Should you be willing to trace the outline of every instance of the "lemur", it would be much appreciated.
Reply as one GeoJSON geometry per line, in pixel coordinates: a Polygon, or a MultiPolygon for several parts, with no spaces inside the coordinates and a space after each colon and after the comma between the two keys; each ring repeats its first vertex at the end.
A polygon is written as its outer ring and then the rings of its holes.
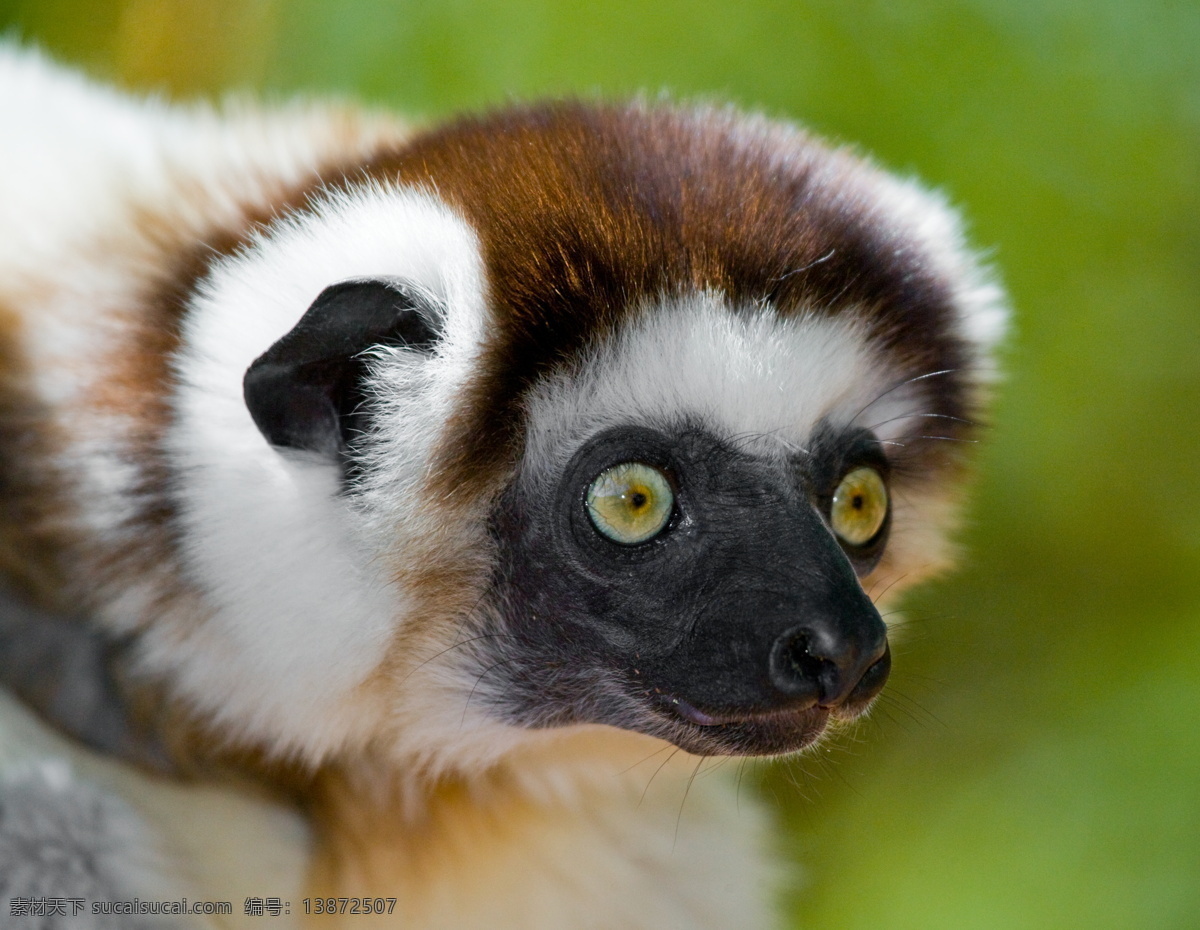
{"type": "MultiPolygon", "coordinates": [[[[727,107],[647,101],[522,104],[416,131],[389,116],[331,104],[180,106],[106,89],[11,44],[0,56],[0,570],[21,603],[6,612],[0,774],[0,893],[66,880],[52,865],[14,859],[17,841],[68,850],[76,886],[102,894],[283,895],[293,923],[361,926],[366,917],[324,907],[328,898],[388,900],[380,924],[408,928],[739,928],[772,926],[777,870],[762,814],[725,774],[692,778],[705,759],[795,754],[869,709],[892,664],[881,604],[943,566],[1005,319],[1005,299],[943,199],[797,127],[727,107]]],[[[199,925],[237,925],[234,915],[191,917],[199,925]]]]}

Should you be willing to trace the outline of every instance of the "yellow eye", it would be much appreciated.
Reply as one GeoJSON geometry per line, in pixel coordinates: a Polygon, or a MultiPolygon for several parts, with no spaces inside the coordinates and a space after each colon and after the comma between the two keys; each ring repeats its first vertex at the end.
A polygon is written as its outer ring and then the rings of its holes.
{"type": "Polygon", "coordinates": [[[617,543],[632,545],[647,541],[660,533],[670,518],[673,508],[673,494],[666,477],[661,470],[639,462],[626,462],[605,470],[590,485],[587,496],[587,509],[593,524],[604,535],[617,543]]]}
{"type": "Polygon", "coordinates": [[[887,516],[889,503],[888,493],[881,475],[873,468],[861,467],[851,471],[844,476],[833,496],[831,511],[831,525],[836,534],[847,543],[854,546],[861,546],[871,541],[879,532],[887,516]]]}

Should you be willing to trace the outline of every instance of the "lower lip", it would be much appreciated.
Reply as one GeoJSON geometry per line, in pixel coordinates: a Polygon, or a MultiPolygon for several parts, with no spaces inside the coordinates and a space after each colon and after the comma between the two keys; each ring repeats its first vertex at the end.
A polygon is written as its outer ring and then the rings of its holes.
{"type": "Polygon", "coordinates": [[[690,751],[703,754],[774,755],[798,751],[815,742],[823,733],[830,715],[829,711],[811,705],[803,709],[777,711],[733,717],[718,717],[704,713],[681,699],[669,698],[662,702],[674,719],[703,729],[695,735],[702,743],[703,748],[682,746],[690,751]]]}
{"type": "Polygon", "coordinates": [[[729,720],[715,717],[705,714],[683,700],[677,698],[673,698],[666,702],[670,709],[688,721],[702,727],[719,726],[729,722],[729,720]]]}

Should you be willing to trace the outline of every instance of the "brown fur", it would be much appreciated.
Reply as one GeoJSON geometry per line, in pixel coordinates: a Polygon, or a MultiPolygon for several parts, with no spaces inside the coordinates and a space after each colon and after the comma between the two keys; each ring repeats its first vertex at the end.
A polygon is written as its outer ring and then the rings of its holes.
{"type": "Polygon", "coordinates": [[[31,391],[28,363],[20,347],[21,319],[14,311],[0,304],[0,577],[17,588],[23,596],[43,607],[64,608],[66,553],[75,548],[76,541],[66,527],[65,498],[61,490],[61,480],[52,463],[55,440],[45,407],[31,391]]]}
{"type": "MultiPolygon", "coordinates": [[[[518,454],[521,398],[535,380],[578,356],[650,299],[688,289],[718,289],[736,306],[773,305],[783,315],[806,311],[861,314],[879,343],[916,374],[965,367],[969,352],[953,333],[949,286],[901,251],[905,243],[876,226],[880,217],[855,174],[863,169],[852,159],[798,133],[716,112],[634,106],[596,108],[568,102],[459,121],[369,162],[365,172],[383,180],[430,185],[462,212],[481,235],[496,330],[476,375],[466,389],[442,447],[440,468],[432,494],[486,497],[497,490],[518,454]]],[[[957,417],[966,412],[958,377],[947,376],[937,390],[936,412],[957,417]]]]}

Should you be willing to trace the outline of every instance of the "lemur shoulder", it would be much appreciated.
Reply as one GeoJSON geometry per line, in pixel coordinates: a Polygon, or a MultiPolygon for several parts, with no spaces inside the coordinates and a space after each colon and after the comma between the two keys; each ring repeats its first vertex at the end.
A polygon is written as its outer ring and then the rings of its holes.
{"type": "Polygon", "coordinates": [[[118,843],[101,858],[109,891],[167,882],[215,897],[254,894],[308,896],[394,897],[390,923],[406,927],[769,927],[776,873],[761,812],[723,776],[690,779],[704,758],[796,753],[867,710],[891,668],[886,627],[871,593],[895,594],[945,565],[972,426],[979,418],[1005,313],[1001,293],[964,243],[958,219],[937,196],[782,122],[707,106],[558,102],[509,108],[415,132],[388,117],[335,106],[172,105],[99,87],[27,50],[0,46],[0,573],[22,600],[6,625],[5,681],[39,716],[4,698],[0,738],[2,791],[99,792],[100,826],[168,851],[140,864],[118,843]]]}

